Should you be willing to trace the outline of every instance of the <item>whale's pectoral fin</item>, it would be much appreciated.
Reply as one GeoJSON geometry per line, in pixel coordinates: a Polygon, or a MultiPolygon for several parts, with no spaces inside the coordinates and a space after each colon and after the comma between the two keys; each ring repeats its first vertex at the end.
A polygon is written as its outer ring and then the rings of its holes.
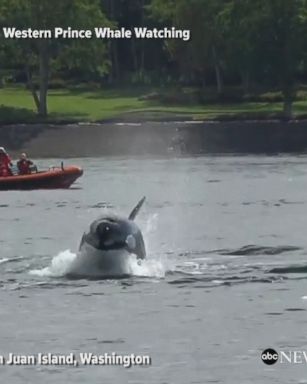
{"type": "Polygon", "coordinates": [[[144,196],[133,209],[130,214],[128,218],[133,221],[139,212],[146,198],[145,196],[144,196]]]}

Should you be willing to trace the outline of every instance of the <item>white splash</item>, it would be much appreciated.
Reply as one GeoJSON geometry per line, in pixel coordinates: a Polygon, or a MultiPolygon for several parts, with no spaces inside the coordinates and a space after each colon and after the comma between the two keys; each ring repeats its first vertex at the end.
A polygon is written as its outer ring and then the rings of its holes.
{"type": "Polygon", "coordinates": [[[66,275],[69,269],[71,264],[76,257],[76,254],[71,252],[70,250],[66,250],[62,252],[61,252],[52,259],[51,264],[51,265],[42,269],[38,269],[30,271],[30,274],[38,276],[57,277],[61,277],[66,275]]]}
{"type": "MultiPolygon", "coordinates": [[[[128,268],[129,272],[132,276],[164,278],[166,273],[168,269],[165,262],[163,264],[162,258],[156,259],[137,260],[136,256],[131,255],[128,260],[128,268]]],[[[36,269],[29,272],[32,275],[43,277],[63,277],[69,272],[73,262],[76,258],[77,255],[69,250],[65,250],[52,258],[51,265],[41,269],[36,269]]]]}
{"type": "Polygon", "coordinates": [[[131,255],[128,261],[128,267],[131,275],[135,276],[144,277],[149,277],[164,278],[166,273],[168,269],[164,262],[163,264],[163,262],[161,258],[160,260],[155,259],[151,259],[151,258],[143,260],[137,260],[136,256],[132,255],[131,255]]]}
{"type": "Polygon", "coordinates": [[[155,213],[151,215],[150,215],[148,219],[146,221],[146,226],[143,234],[145,238],[146,237],[150,235],[150,234],[155,233],[158,225],[158,215],[159,214],[155,213]]]}

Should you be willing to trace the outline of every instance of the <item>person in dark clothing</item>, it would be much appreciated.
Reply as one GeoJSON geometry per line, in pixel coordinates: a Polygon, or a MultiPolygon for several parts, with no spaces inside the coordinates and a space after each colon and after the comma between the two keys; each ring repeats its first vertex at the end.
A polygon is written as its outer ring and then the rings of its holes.
{"type": "Polygon", "coordinates": [[[31,174],[31,169],[34,165],[34,163],[30,160],[28,159],[26,154],[24,153],[23,152],[20,156],[20,158],[17,163],[18,170],[20,175],[24,175],[31,174]]]}

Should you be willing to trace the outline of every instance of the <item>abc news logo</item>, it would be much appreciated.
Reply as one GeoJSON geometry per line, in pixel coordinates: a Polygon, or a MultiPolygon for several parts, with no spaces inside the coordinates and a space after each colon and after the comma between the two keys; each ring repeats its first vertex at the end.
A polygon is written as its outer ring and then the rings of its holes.
{"type": "Polygon", "coordinates": [[[268,365],[272,365],[278,362],[282,364],[288,363],[297,364],[307,364],[307,352],[305,351],[300,350],[286,351],[280,351],[279,353],[275,350],[271,348],[267,348],[269,349],[264,350],[261,355],[261,358],[264,363],[268,365]]]}

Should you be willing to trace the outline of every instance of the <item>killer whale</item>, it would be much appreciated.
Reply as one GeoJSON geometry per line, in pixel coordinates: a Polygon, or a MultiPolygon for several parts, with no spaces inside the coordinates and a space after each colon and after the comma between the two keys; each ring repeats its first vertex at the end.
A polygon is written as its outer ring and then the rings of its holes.
{"type": "Polygon", "coordinates": [[[145,201],[144,196],[133,209],[127,219],[115,214],[106,214],[99,217],[91,223],[89,229],[82,237],[77,255],[67,273],[68,277],[77,278],[87,277],[98,278],[121,277],[131,275],[129,260],[132,254],[139,260],[146,259],[146,252],[145,245],[142,233],[140,229],[134,221],[145,201]]]}

